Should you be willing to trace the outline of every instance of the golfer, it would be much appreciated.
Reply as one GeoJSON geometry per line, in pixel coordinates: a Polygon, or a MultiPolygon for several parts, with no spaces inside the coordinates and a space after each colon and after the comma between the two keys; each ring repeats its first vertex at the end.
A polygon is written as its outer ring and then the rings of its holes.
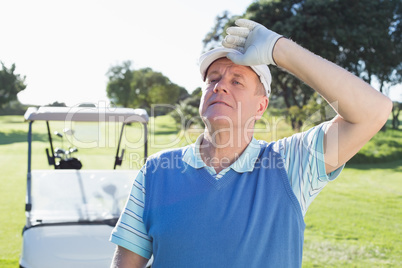
{"type": "Polygon", "coordinates": [[[205,82],[199,110],[205,126],[205,131],[194,144],[178,149],[164,151],[150,157],[137,176],[125,208],[111,236],[111,241],[118,245],[111,267],[144,267],[150,257],[154,257],[153,267],[301,267],[305,224],[303,219],[308,207],[323,187],[338,176],[344,165],[385,124],[393,105],[389,99],[355,76],[340,67],[317,56],[288,39],[251,20],[238,19],[235,27],[229,28],[222,47],[210,51],[200,56],[200,72],[205,82]],[[267,65],[273,65],[283,69],[296,76],[315,90],[334,108],[337,114],[331,121],[325,122],[306,131],[271,143],[256,140],[253,136],[255,122],[262,116],[269,102],[271,75],[267,65]]]}

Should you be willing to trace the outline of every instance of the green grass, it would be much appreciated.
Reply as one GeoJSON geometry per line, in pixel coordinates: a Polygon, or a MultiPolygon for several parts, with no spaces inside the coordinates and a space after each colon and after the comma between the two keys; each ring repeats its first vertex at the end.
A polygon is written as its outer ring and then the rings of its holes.
{"type": "Polygon", "coordinates": [[[365,144],[361,150],[351,159],[350,163],[356,164],[371,163],[384,163],[398,159],[402,159],[402,131],[388,128],[385,132],[381,131],[377,133],[375,137],[369,143],[365,144]]]}
{"type": "Polygon", "coordinates": [[[326,267],[401,267],[402,263],[402,215],[402,159],[387,164],[367,165],[348,165],[338,179],[329,184],[311,205],[305,219],[307,225],[305,235],[304,267],[322,267],[324,263],[326,267]]]}
{"type": "Polygon", "coordinates": [[[0,170],[2,170],[2,174],[0,177],[0,267],[17,267],[21,247],[22,235],[22,229],[25,220],[24,209],[25,198],[27,161],[26,152],[26,138],[27,124],[24,124],[22,117],[8,116],[2,116],[0,119],[1,130],[0,160],[0,170]]]}
{"type": "MultiPolygon", "coordinates": [[[[402,158],[390,157],[397,161],[389,162],[389,158],[376,164],[364,165],[358,164],[348,165],[338,179],[328,185],[311,205],[305,219],[306,225],[303,267],[402,267],[402,196],[402,158]]],[[[0,116],[0,168],[2,172],[0,179],[0,267],[17,267],[22,241],[22,228],[25,223],[24,211],[27,163],[27,150],[26,135],[28,127],[21,116],[0,116]]],[[[150,120],[149,154],[168,148],[178,147],[194,142],[202,129],[193,128],[186,132],[178,131],[173,120],[166,115],[150,120]]],[[[103,125],[98,127],[104,135],[97,141],[97,150],[79,147],[79,154],[85,168],[99,168],[108,169],[113,166],[117,139],[115,134],[120,127],[103,125]]],[[[122,169],[138,168],[141,164],[142,149],[139,145],[143,142],[142,130],[134,124],[127,127],[127,134],[123,138],[123,147],[127,149],[122,169]]],[[[45,124],[36,121],[33,125],[35,133],[33,151],[33,169],[51,169],[46,162],[45,151],[48,146],[45,124]]],[[[292,134],[291,128],[280,118],[272,117],[256,125],[258,139],[273,140],[292,134]]],[[[381,143],[387,144],[389,148],[397,147],[402,142],[401,131],[388,131],[377,134],[366,147],[377,146],[381,143]]],[[[52,131],[64,129],[64,124],[51,124],[52,131]]],[[[54,139],[55,148],[61,146],[61,140],[54,139]]],[[[390,149],[386,151],[385,157],[393,153],[390,149]]],[[[70,145],[65,139],[64,146],[70,145]]]]}

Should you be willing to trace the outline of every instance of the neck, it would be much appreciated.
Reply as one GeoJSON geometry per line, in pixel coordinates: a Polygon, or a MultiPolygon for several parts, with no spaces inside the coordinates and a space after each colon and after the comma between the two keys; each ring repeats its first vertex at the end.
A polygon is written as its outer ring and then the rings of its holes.
{"type": "Polygon", "coordinates": [[[228,131],[219,131],[211,132],[206,128],[204,132],[204,136],[200,148],[200,153],[201,157],[205,164],[214,168],[217,173],[226,168],[236,161],[246,148],[251,141],[254,133],[250,131],[245,132],[240,130],[237,134],[235,130],[231,131],[228,128],[228,131]]]}

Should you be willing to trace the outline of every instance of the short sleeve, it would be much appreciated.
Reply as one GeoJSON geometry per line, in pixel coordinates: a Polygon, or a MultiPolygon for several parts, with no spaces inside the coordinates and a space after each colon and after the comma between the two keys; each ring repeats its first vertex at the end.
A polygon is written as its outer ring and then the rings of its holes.
{"type": "Polygon", "coordinates": [[[144,166],[138,174],[133,184],[132,189],[120,218],[112,232],[110,239],[110,241],[135,253],[147,259],[151,258],[152,252],[152,239],[148,236],[145,225],[143,221],[143,216],[145,201],[145,185],[144,166]]]}
{"type": "Polygon", "coordinates": [[[279,140],[274,145],[274,150],[278,152],[282,156],[291,186],[294,193],[299,201],[303,215],[305,215],[308,207],[318,194],[328,182],[335,179],[343,169],[344,165],[339,168],[330,174],[326,174],[325,170],[324,145],[323,147],[325,130],[327,126],[327,122],[325,122],[317,126],[316,126],[305,132],[298,133],[290,137],[279,140]]]}

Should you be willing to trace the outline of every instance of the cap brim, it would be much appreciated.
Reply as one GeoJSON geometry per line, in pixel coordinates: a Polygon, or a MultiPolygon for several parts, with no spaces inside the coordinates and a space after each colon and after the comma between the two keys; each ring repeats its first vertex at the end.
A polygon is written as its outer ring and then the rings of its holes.
{"type": "MultiPolygon", "coordinates": [[[[199,64],[201,76],[202,80],[205,81],[206,76],[209,66],[215,61],[221,58],[225,58],[228,53],[243,54],[237,50],[229,48],[221,47],[209,51],[201,55],[199,59],[199,64]]],[[[270,86],[271,80],[271,74],[267,65],[254,65],[250,66],[253,70],[258,76],[265,89],[267,97],[269,97],[271,90],[270,86]]]]}

